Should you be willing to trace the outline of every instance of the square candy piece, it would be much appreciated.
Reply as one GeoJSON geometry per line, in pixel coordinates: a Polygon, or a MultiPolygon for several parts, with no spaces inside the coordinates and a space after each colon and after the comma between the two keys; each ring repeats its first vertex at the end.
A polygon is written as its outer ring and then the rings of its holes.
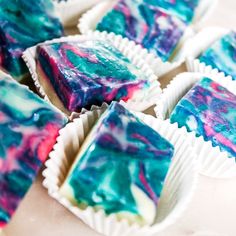
{"type": "Polygon", "coordinates": [[[11,79],[0,78],[0,83],[0,228],[2,228],[9,220],[34,180],[42,164],[46,159],[56,141],[59,131],[65,124],[68,120],[63,115],[46,102],[30,91],[24,86],[20,85],[11,79]]]}
{"type": "Polygon", "coordinates": [[[175,50],[183,35],[186,28],[186,23],[181,20],[175,16],[171,15],[160,8],[143,3],[136,0],[119,0],[112,10],[105,15],[95,29],[102,31],[112,32],[118,35],[120,35],[134,41],[138,44],[145,48],[150,52],[159,57],[164,61],[169,60],[171,56],[173,56],[175,50]]]}
{"type": "Polygon", "coordinates": [[[0,0],[0,67],[12,75],[15,79],[20,80],[28,74],[28,70],[22,58],[21,57],[24,50],[40,42],[54,38],[59,37],[63,34],[62,26],[58,19],[54,15],[53,4],[48,0],[39,0],[35,1],[23,0],[0,0]]]}
{"type": "Polygon", "coordinates": [[[106,41],[92,40],[86,40],[82,42],[68,42],[56,43],[38,46],[37,51],[37,71],[42,84],[49,84],[54,90],[56,94],[63,104],[66,109],[70,111],[78,111],[85,107],[88,108],[92,105],[100,105],[104,102],[110,102],[114,100],[118,101],[122,100],[126,101],[131,98],[139,96],[141,97],[148,93],[150,86],[149,78],[127,58],[118,50],[106,41]]]}
{"type": "Polygon", "coordinates": [[[150,127],[145,124],[118,103],[113,102],[110,106],[100,118],[87,137],[77,156],[75,161],[65,181],[59,192],[66,197],[74,204],[82,208],[86,206],[91,206],[97,209],[103,209],[108,214],[115,213],[118,218],[125,218],[132,222],[137,222],[141,224],[150,224],[154,221],[156,214],[158,202],[163,186],[164,181],[173,155],[174,149],[171,144],[150,127]]]}
{"type": "Polygon", "coordinates": [[[176,16],[182,20],[190,24],[194,16],[194,12],[198,5],[200,0],[135,0],[141,2],[143,2],[142,1],[148,4],[156,6],[161,8],[171,14],[176,16]]]}
{"type": "Polygon", "coordinates": [[[179,102],[176,106],[172,113],[170,118],[172,123],[177,122],[179,127],[186,126],[188,131],[194,131],[197,136],[203,136],[206,141],[211,140],[214,147],[215,146],[219,146],[222,151],[227,151],[230,156],[236,157],[236,96],[223,87],[219,84],[208,78],[204,78],[196,84],[179,102]]]}
{"type": "Polygon", "coordinates": [[[231,32],[225,35],[214,43],[205,51],[200,55],[199,60],[207,65],[211,65],[213,68],[217,68],[219,71],[224,72],[226,76],[231,75],[235,81],[236,79],[236,32],[231,31],[231,32]]]}

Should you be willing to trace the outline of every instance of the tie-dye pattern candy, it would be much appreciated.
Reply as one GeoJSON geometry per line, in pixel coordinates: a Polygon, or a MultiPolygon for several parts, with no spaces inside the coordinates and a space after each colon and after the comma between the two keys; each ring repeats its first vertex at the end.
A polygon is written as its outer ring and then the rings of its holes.
{"type": "Polygon", "coordinates": [[[198,5],[200,0],[135,0],[141,2],[146,2],[144,3],[148,4],[162,8],[163,10],[168,12],[169,14],[177,16],[179,18],[184,21],[190,24],[194,16],[194,12],[198,5]]]}
{"type": "Polygon", "coordinates": [[[37,52],[37,70],[40,77],[45,81],[49,81],[53,87],[57,95],[69,111],[77,111],[84,107],[88,107],[92,105],[100,105],[104,102],[110,102],[113,100],[123,100],[125,101],[137,95],[137,93],[143,94],[147,93],[147,89],[150,87],[150,83],[146,75],[142,74],[140,69],[133,65],[130,60],[114,47],[107,42],[95,40],[88,40],[81,42],[65,42],[39,46],[37,52]]]}
{"type": "Polygon", "coordinates": [[[63,34],[62,26],[58,19],[54,15],[53,4],[48,0],[38,0],[33,2],[26,0],[0,0],[0,67],[12,75],[15,79],[20,80],[28,74],[28,70],[22,58],[21,57],[24,50],[40,42],[54,38],[59,37],[63,34]]]}
{"type": "Polygon", "coordinates": [[[211,140],[214,147],[215,146],[219,146],[221,150],[229,152],[229,157],[236,157],[236,96],[223,87],[219,84],[208,78],[204,78],[194,86],[179,102],[176,106],[172,113],[170,118],[172,123],[177,122],[179,127],[186,126],[188,131],[194,131],[197,136],[203,136],[206,141],[211,140]]]}
{"type": "Polygon", "coordinates": [[[63,127],[67,121],[66,118],[43,100],[31,92],[25,87],[8,78],[1,78],[0,81],[0,228],[4,227],[5,225],[10,219],[17,207],[35,178],[37,173],[56,141],[59,129],[63,127]]]}
{"type": "Polygon", "coordinates": [[[186,23],[180,20],[180,19],[165,12],[159,8],[144,3],[140,3],[135,0],[119,0],[112,10],[105,15],[96,27],[97,30],[102,31],[112,32],[118,35],[120,35],[134,41],[138,44],[145,48],[150,52],[159,57],[164,61],[168,61],[174,52],[174,51],[181,39],[186,28],[186,23]]]}
{"type": "Polygon", "coordinates": [[[174,147],[166,140],[150,127],[146,125],[117,102],[113,102],[98,121],[95,125],[86,139],[67,177],[59,192],[75,204],[82,208],[88,205],[98,209],[103,208],[107,214],[115,213],[120,218],[127,218],[132,222],[147,223],[151,224],[156,216],[158,202],[166,175],[174,152],[174,147]]]}
{"type": "Polygon", "coordinates": [[[231,31],[231,32],[225,35],[214,43],[213,45],[200,55],[199,60],[207,65],[211,65],[213,68],[217,68],[219,71],[224,72],[226,76],[231,75],[234,80],[236,80],[236,32],[231,31]]]}

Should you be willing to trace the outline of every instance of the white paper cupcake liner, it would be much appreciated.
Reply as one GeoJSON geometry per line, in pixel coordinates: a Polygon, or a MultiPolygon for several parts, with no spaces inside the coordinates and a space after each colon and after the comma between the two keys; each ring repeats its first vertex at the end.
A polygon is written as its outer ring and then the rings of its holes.
{"type": "MultiPolygon", "coordinates": [[[[84,34],[89,32],[90,31],[95,29],[96,25],[109,10],[111,10],[117,1],[118,0],[112,0],[110,1],[104,1],[98,4],[84,14],[79,20],[78,28],[80,29],[80,32],[84,34]]],[[[198,6],[195,11],[195,14],[192,21],[191,26],[194,28],[200,28],[204,22],[208,19],[216,7],[218,3],[218,0],[200,0],[200,2],[198,6]]]]}
{"type": "Polygon", "coordinates": [[[138,117],[171,142],[175,148],[175,154],[163,188],[158,208],[158,213],[156,221],[152,226],[146,226],[142,227],[136,224],[129,225],[126,220],[118,221],[114,214],[107,216],[102,209],[96,212],[92,207],[82,210],[77,207],[72,205],[67,199],[60,195],[59,190],[62,183],[65,179],[68,171],[81,145],[91,128],[106,108],[105,106],[101,109],[97,109],[81,114],[80,118],[76,119],[61,130],[53,151],[49,154],[50,158],[46,163],[46,168],[42,175],[45,177],[43,184],[48,190],[49,195],[53,197],[93,229],[104,235],[111,236],[127,236],[131,235],[148,236],[159,232],[175,222],[179,217],[183,216],[184,212],[191,200],[197,185],[198,176],[197,171],[196,155],[191,147],[185,138],[184,129],[178,129],[176,125],[172,125],[167,121],[158,120],[151,116],[140,113],[135,113],[138,117]]]}
{"type": "Polygon", "coordinates": [[[84,0],[53,0],[54,6],[57,14],[63,25],[67,27],[68,26],[75,26],[77,23],[79,16],[87,10],[101,1],[102,0],[88,0],[90,1],[84,0]]]}
{"type": "MultiPolygon", "coordinates": [[[[203,52],[209,47],[217,40],[219,39],[230,31],[231,30],[223,28],[217,27],[209,27],[202,30],[193,37],[188,40],[187,41],[184,46],[183,50],[183,54],[184,54],[186,58],[186,62],[187,70],[190,72],[198,72],[202,73],[207,74],[210,76],[214,76],[219,73],[223,73],[222,74],[224,77],[226,75],[222,72],[218,72],[220,71],[216,68],[214,68],[210,65],[206,65],[204,62],[200,62],[198,58],[202,52],[203,52]]],[[[229,77],[232,79],[231,75],[229,77]]]]}
{"type": "MultiPolygon", "coordinates": [[[[132,44],[127,44],[127,40],[126,40],[119,37],[115,38],[108,38],[110,43],[117,48],[136,66],[146,75],[150,82],[150,87],[147,91],[145,96],[134,97],[125,102],[128,108],[132,110],[141,111],[145,110],[156,103],[159,99],[162,92],[161,88],[156,76],[153,72],[151,68],[146,63],[144,58],[139,54],[139,50],[132,44]]],[[[28,67],[31,74],[33,80],[40,94],[47,100],[51,102],[66,114],[69,116],[71,113],[64,106],[54,91],[52,94],[54,90],[51,85],[47,82],[47,86],[43,86],[41,81],[39,81],[39,77],[36,70],[36,51],[37,45],[28,49],[23,53],[23,57],[28,67]]],[[[100,38],[95,34],[91,34],[89,35],[79,35],[64,37],[48,41],[40,44],[47,44],[59,42],[63,42],[82,41],[90,39],[96,39],[101,40],[105,39],[101,37],[100,38]]]]}
{"type": "MultiPolygon", "coordinates": [[[[226,88],[233,93],[236,94],[236,82],[232,80],[228,77],[224,77],[222,73],[217,73],[213,76],[214,75],[207,75],[199,73],[182,73],[175,77],[170,83],[164,90],[161,98],[154,109],[157,117],[161,119],[168,119],[171,113],[176,105],[179,101],[192,87],[195,83],[205,76],[209,77],[226,88]]],[[[197,138],[198,142],[191,142],[194,143],[197,154],[202,153],[202,155],[199,155],[199,159],[201,166],[200,173],[210,177],[221,178],[236,177],[236,164],[234,158],[228,158],[227,152],[221,152],[218,147],[212,147],[211,141],[205,142],[202,137],[197,138]],[[203,151],[207,149],[209,151],[203,151]]],[[[194,132],[192,132],[193,136],[195,136],[194,132]]]]}
{"type": "Polygon", "coordinates": [[[204,22],[209,18],[215,9],[218,3],[218,0],[200,0],[200,2],[198,6],[195,11],[195,16],[194,14],[193,22],[192,24],[195,29],[198,29],[204,26],[204,22]]]}
{"type": "MultiPolygon", "coordinates": [[[[91,33],[96,36],[102,38],[109,38],[115,41],[118,36],[121,40],[122,36],[113,34],[115,33],[109,33],[105,31],[102,32],[95,30],[97,24],[108,11],[112,8],[116,1],[112,0],[113,1],[105,1],[98,4],[84,14],[82,16],[79,20],[78,27],[79,31],[83,34],[87,34],[90,35],[91,33]]],[[[127,45],[132,45],[133,48],[141,54],[145,61],[152,69],[157,76],[161,76],[178,67],[185,61],[185,56],[182,52],[182,50],[177,50],[175,57],[172,61],[163,62],[160,58],[153,54],[148,52],[147,49],[141,47],[141,46],[126,38],[123,38],[126,41],[127,45]]],[[[192,27],[187,27],[183,36],[177,48],[181,48],[188,39],[193,36],[194,33],[192,27]]]]}

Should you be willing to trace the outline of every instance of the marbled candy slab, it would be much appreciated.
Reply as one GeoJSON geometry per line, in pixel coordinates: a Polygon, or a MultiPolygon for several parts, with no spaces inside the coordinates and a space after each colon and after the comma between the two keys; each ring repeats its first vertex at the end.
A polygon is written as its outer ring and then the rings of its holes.
{"type": "Polygon", "coordinates": [[[87,40],[82,42],[68,42],[56,43],[39,46],[37,49],[37,71],[41,80],[49,82],[64,105],[69,111],[78,111],[84,107],[89,107],[92,105],[100,105],[104,102],[110,102],[113,100],[122,100],[126,101],[137,95],[147,94],[147,90],[150,86],[150,83],[146,75],[143,74],[140,69],[133,65],[130,60],[114,47],[106,41],[92,40],[87,40]]]}
{"type": "Polygon", "coordinates": [[[176,16],[182,20],[190,24],[194,16],[194,12],[198,5],[200,1],[201,0],[135,0],[140,2],[144,2],[147,4],[153,5],[161,8],[171,14],[176,16]]]}
{"type": "Polygon", "coordinates": [[[229,152],[229,156],[236,157],[236,96],[223,87],[219,84],[208,78],[204,78],[194,86],[179,102],[176,106],[172,113],[170,118],[172,123],[177,122],[179,127],[186,126],[188,131],[194,131],[197,136],[203,136],[205,140],[211,140],[214,146],[219,146],[221,150],[229,152]]]}
{"type": "Polygon", "coordinates": [[[166,140],[150,127],[146,125],[122,106],[114,101],[97,122],[84,142],[66,179],[59,192],[66,197],[72,202],[82,208],[88,205],[92,206],[96,209],[104,209],[107,214],[115,213],[120,218],[126,218],[131,222],[146,223],[151,224],[156,216],[158,202],[166,175],[174,152],[174,147],[166,140]]]}
{"type": "Polygon", "coordinates": [[[0,67],[12,75],[15,79],[20,80],[29,72],[21,56],[24,50],[40,42],[61,36],[63,32],[61,24],[54,14],[53,4],[48,0],[38,0],[33,2],[28,0],[0,0],[0,67]]]}
{"type": "Polygon", "coordinates": [[[219,71],[224,72],[226,76],[231,75],[234,80],[236,79],[236,32],[232,31],[231,32],[225,35],[218,40],[214,43],[205,51],[199,56],[199,60],[207,65],[211,65],[213,68],[217,68],[219,71]]]}
{"type": "Polygon", "coordinates": [[[107,13],[98,24],[96,27],[97,30],[102,31],[112,32],[118,35],[120,35],[134,41],[138,44],[145,48],[150,52],[159,57],[164,61],[167,61],[173,54],[177,46],[181,39],[186,28],[186,23],[176,17],[171,15],[160,8],[144,3],[134,0],[119,0],[112,10],[107,13]]]}
{"type": "Polygon", "coordinates": [[[0,229],[8,222],[33,181],[42,164],[46,159],[54,144],[55,144],[59,129],[63,127],[67,121],[67,120],[64,116],[43,100],[31,92],[24,86],[18,84],[11,79],[1,77],[0,80],[0,229]]]}

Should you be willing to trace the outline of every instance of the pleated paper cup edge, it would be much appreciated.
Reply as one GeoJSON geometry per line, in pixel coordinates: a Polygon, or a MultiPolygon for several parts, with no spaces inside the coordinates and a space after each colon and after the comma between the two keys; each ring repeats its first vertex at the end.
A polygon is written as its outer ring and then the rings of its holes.
{"type": "Polygon", "coordinates": [[[50,101],[46,94],[44,90],[41,86],[38,80],[38,76],[37,76],[35,71],[32,68],[31,64],[30,63],[30,59],[28,59],[32,57],[31,52],[27,50],[23,53],[22,57],[26,64],[28,69],[29,69],[30,74],[32,79],[33,79],[34,85],[35,85],[38,92],[39,92],[43,99],[44,99],[49,102],[50,102],[50,101]]]}
{"type": "Polygon", "coordinates": [[[203,154],[201,154],[201,158],[204,159],[204,157],[211,154],[210,152],[214,153],[218,152],[217,153],[212,160],[212,158],[205,159],[199,170],[199,174],[203,175],[207,177],[218,179],[230,179],[236,177],[236,163],[234,157],[230,158],[228,157],[228,153],[225,151],[221,151],[219,147],[217,146],[213,146],[211,140],[205,140],[203,136],[197,137],[195,135],[193,131],[192,132],[188,132],[186,128],[187,127],[179,127],[185,129],[187,133],[192,134],[192,137],[196,138],[195,139],[195,143],[193,146],[194,150],[198,149],[199,145],[203,149],[207,149],[207,145],[211,149],[209,150],[203,154]],[[224,168],[222,171],[222,167],[224,167],[224,168]],[[226,166],[228,167],[226,169],[225,166],[226,166]]]}
{"type": "Polygon", "coordinates": [[[173,110],[172,109],[169,104],[177,104],[179,100],[175,98],[173,98],[173,94],[177,94],[180,98],[184,96],[181,94],[185,94],[193,85],[195,83],[201,79],[201,78],[206,77],[210,78],[224,87],[234,94],[236,95],[236,81],[232,80],[232,77],[230,76],[225,77],[224,73],[215,70],[210,73],[198,72],[184,72],[179,74],[173,78],[167,86],[168,87],[164,88],[160,99],[157,103],[154,109],[156,113],[157,118],[164,119],[168,117],[168,110],[173,110]],[[189,80],[189,83],[186,83],[187,80],[189,80]]]}
{"type": "MultiPolygon", "coordinates": [[[[141,227],[135,224],[127,228],[127,222],[125,221],[118,222],[113,220],[114,216],[105,216],[104,211],[95,213],[92,213],[94,221],[96,221],[96,216],[98,215],[102,216],[98,218],[96,223],[91,220],[86,220],[86,216],[87,212],[79,216],[87,224],[94,229],[101,233],[105,233],[104,228],[109,221],[116,222],[115,225],[117,229],[120,228],[120,230],[125,229],[124,233],[125,232],[130,230],[137,233],[143,232],[150,234],[158,232],[162,230],[175,222],[179,218],[186,208],[192,197],[196,188],[197,182],[197,173],[194,158],[191,158],[191,162],[189,158],[189,160],[191,171],[189,170],[182,172],[181,171],[177,174],[181,175],[181,178],[187,178],[186,173],[189,173],[193,175],[191,184],[192,188],[188,194],[187,201],[185,198],[184,204],[182,201],[178,206],[178,211],[174,209],[170,212],[171,218],[167,215],[163,222],[163,227],[161,224],[150,226],[141,227]],[[96,227],[100,228],[99,231],[96,227]],[[91,221],[93,223],[87,223],[91,221]]],[[[58,194],[59,186],[55,186],[57,185],[58,177],[53,175],[55,174],[54,168],[59,168],[55,173],[60,173],[60,164],[58,160],[55,160],[62,154],[58,153],[59,154],[55,153],[58,146],[63,145],[64,140],[61,136],[65,133],[65,140],[67,140],[69,130],[68,125],[73,126],[71,122],[59,133],[62,135],[57,138],[58,143],[55,145],[54,150],[49,154],[50,158],[45,164],[47,168],[44,170],[43,175],[45,178],[43,184],[48,190],[49,195],[56,199],[72,212],[78,216],[84,210],[75,210],[75,207],[73,206],[66,200],[58,194]]],[[[90,111],[91,116],[99,110],[95,109],[94,111],[90,111]]],[[[182,135],[178,128],[176,135],[182,135]]],[[[87,209],[91,214],[92,207],[87,209]]],[[[90,119],[85,118],[82,123],[87,121],[90,119]]],[[[150,122],[150,118],[149,117],[146,122],[150,122]]],[[[112,226],[110,230],[114,230],[114,226],[112,226]]],[[[73,121],[78,122],[80,118],[73,121]]],[[[64,148],[60,148],[59,152],[64,148]]],[[[88,115],[85,112],[84,116],[88,115]]],[[[71,127],[70,130],[75,130],[71,127]]],[[[190,146],[188,149],[192,150],[190,146]]],[[[140,116],[145,117],[143,114],[140,116]]],[[[175,126],[168,124],[172,127],[175,126]]],[[[173,178],[173,173],[171,177],[173,178]]],[[[181,183],[179,186],[181,187],[181,183]]]]}
{"type": "MultiPolygon", "coordinates": [[[[126,45],[127,41],[117,37],[108,40],[117,48],[136,66],[148,77],[150,84],[150,88],[146,90],[142,97],[134,98],[129,99],[128,101],[124,101],[128,108],[132,110],[143,111],[155,104],[159,99],[162,92],[157,76],[154,73],[152,69],[143,59],[138,53],[134,54],[132,50],[136,49],[133,44],[129,44],[128,47],[123,48],[126,45]]],[[[44,99],[48,101],[53,104],[45,92],[44,88],[40,84],[38,75],[36,71],[35,55],[37,46],[47,44],[60,42],[81,40],[92,39],[100,39],[104,40],[107,38],[101,38],[97,36],[97,37],[93,34],[89,35],[80,35],[68,36],[46,41],[35,46],[29,48],[25,50],[22,56],[29,70],[34,83],[37,89],[44,99]]],[[[62,103],[63,110],[67,115],[72,113],[67,110],[62,103]]],[[[79,116],[79,112],[74,112],[73,112],[73,114],[78,114],[79,116]]],[[[57,100],[61,103],[60,99],[57,100]]],[[[54,94],[58,97],[56,93],[54,94]]]]}
{"type": "Polygon", "coordinates": [[[221,27],[211,26],[212,27],[208,27],[204,28],[191,38],[188,39],[185,44],[183,48],[183,52],[185,59],[186,57],[186,62],[187,70],[190,72],[195,72],[208,73],[208,74],[216,71],[220,72],[216,69],[214,69],[209,65],[204,64],[206,63],[200,63],[200,61],[196,58],[204,51],[213,43],[221,37],[226,34],[230,31],[230,29],[221,27]]]}
{"type": "Polygon", "coordinates": [[[213,76],[217,74],[221,74],[222,77],[228,77],[232,79],[232,76],[226,76],[224,72],[219,71],[217,68],[213,68],[212,66],[200,61],[200,60],[196,58],[214,42],[219,38],[226,34],[231,30],[226,28],[220,27],[215,27],[211,26],[213,27],[207,27],[203,29],[197,34],[186,42],[186,55],[185,53],[186,59],[186,63],[187,69],[190,73],[191,72],[203,73],[210,76],[213,76]],[[187,51],[191,52],[192,51],[188,49],[197,43],[194,42],[196,41],[201,42],[200,47],[201,45],[201,49],[197,48],[196,46],[192,55],[187,53],[187,51]]]}
{"type": "MultiPolygon", "coordinates": [[[[155,225],[152,226],[152,234],[158,233],[159,232],[174,224],[184,213],[191,202],[193,198],[195,192],[197,188],[199,182],[199,178],[197,176],[199,172],[200,166],[199,168],[199,163],[197,159],[197,155],[195,154],[194,153],[195,157],[191,164],[193,168],[193,173],[191,174],[195,175],[194,181],[192,183],[192,188],[187,197],[185,200],[185,204],[181,206],[178,210],[178,212],[176,211],[172,211],[164,221],[161,226],[159,230],[155,230],[155,225]],[[172,222],[168,222],[168,217],[172,216],[172,222]]],[[[152,127],[155,127],[155,123],[160,119],[154,117],[150,115],[148,115],[138,112],[134,112],[136,116],[140,118],[143,122],[152,127]]],[[[171,124],[169,120],[170,119],[163,121],[168,124],[172,127],[170,128],[173,132],[181,133],[181,136],[185,136],[187,134],[187,130],[184,128],[178,128],[177,124],[171,124]]],[[[157,229],[158,227],[160,225],[157,225],[157,229]]]]}
{"type": "MultiPolygon", "coordinates": [[[[121,35],[116,35],[113,33],[108,33],[107,31],[103,31],[101,32],[90,27],[90,26],[95,24],[96,20],[96,16],[99,14],[99,10],[103,8],[107,3],[108,9],[111,3],[105,1],[98,4],[88,11],[82,15],[78,22],[77,26],[79,30],[82,34],[91,34],[93,33],[98,35],[102,35],[106,37],[113,37],[118,36],[116,37],[121,37],[131,43],[135,44],[137,48],[139,48],[140,53],[144,59],[150,66],[154,72],[158,77],[163,76],[163,75],[180,66],[185,60],[185,56],[181,51],[177,53],[178,56],[176,61],[169,62],[169,61],[164,62],[158,57],[153,54],[148,52],[145,48],[143,48],[139,45],[125,37],[119,36],[121,35]]],[[[181,45],[183,45],[187,40],[193,36],[193,30],[191,27],[187,27],[182,39],[181,40],[181,45]]]]}
{"type": "MultiPolygon", "coordinates": [[[[175,105],[179,100],[175,97],[183,97],[185,93],[189,90],[189,86],[190,87],[201,78],[205,76],[212,78],[215,81],[223,85],[224,86],[236,95],[236,81],[232,81],[230,77],[223,77],[222,73],[209,74],[197,73],[186,72],[178,75],[170,82],[164,90],[161,98],[154,109],[154,110],[158,119],[167,119],[169,114],[173,109],[175,105]],[[190,83],[186,83],[187,78],[190,83]]],[[[213,159],[211,161],[207,160],[203,161],[201,169],[200,174],[210,177],[215,178],[231,178],[236,176],[236,164],[233,158],[228,158],[226,152],[221,151],[219,147],[213,147],[211,140],[204,140],[203,144],[206,143],[212,144],[211,145],[213,149],[212,152],[218,148],[219,153],[217,158],[213,159]],[[220,170],[224,164],[228,166],[227,170],[220,170]],[[223,161],[218,161],[221,159],[223,161]],[[215,168],[212,167],[215,165],[215,168]]],[[[203,139],[203,136],[197,138],[197,140],[203,139]]],[[[186,127],[181,127],[186,129],[186,133],[187,131],[186,127]]],[[[190,132],[191,133],[195,134],[194,132],[190,132]]]]}
{"type": "MultiPolygon", "coordinates": [[[[216,7],[218,3],[218,0],[210,0],[204,1],[206,0],[201,0],[199,6],[197,6],[195,15],[194,15],[192,24],[191,24],[194,29],[198,29],[209,17],[212,13],[216,7]]],[[[101,6],[94,6],[94,7],[90,9],[86,12],[83,15],[79,20],[78,27],[78,28],[82,30],[80,32],[83,34],[87,33],[89,30],[89,28],[83,23],[87,23],[81,19],[86,15],[92,15],[92,13],[97,12],[101,9],[101,6]],[[81,22],[83,24],[80,26],[81,22]]],[[[106,5],[107,0],[105,0],[98,4],[102,5],[106,5]]],[[[108,2],[109,6],[113,5],[110,3],[109,3],[108,2]]],[[[89,19],[89,16],[88,16],[85,18],[89,19]]],[[[108,11],[110,7],[107,9],[108,11]]],[[[115,0],[112,1],[115,2],[115,0]]]]}
{"type": "Polygon", "coordinates": [[[194,58],[189,57],[187,58],[186,59],[186,64],[189,72],[193,72],[205,74],[207,76],[212,76],[210,77],[219,76],[224,77],[230,80],[233,80],[232,76],[228,75],[221,71],[216,68],[214,68],[210,65],[208,65],[204,62],[202,62],[198,59],[194,59],[194,58]]]}

